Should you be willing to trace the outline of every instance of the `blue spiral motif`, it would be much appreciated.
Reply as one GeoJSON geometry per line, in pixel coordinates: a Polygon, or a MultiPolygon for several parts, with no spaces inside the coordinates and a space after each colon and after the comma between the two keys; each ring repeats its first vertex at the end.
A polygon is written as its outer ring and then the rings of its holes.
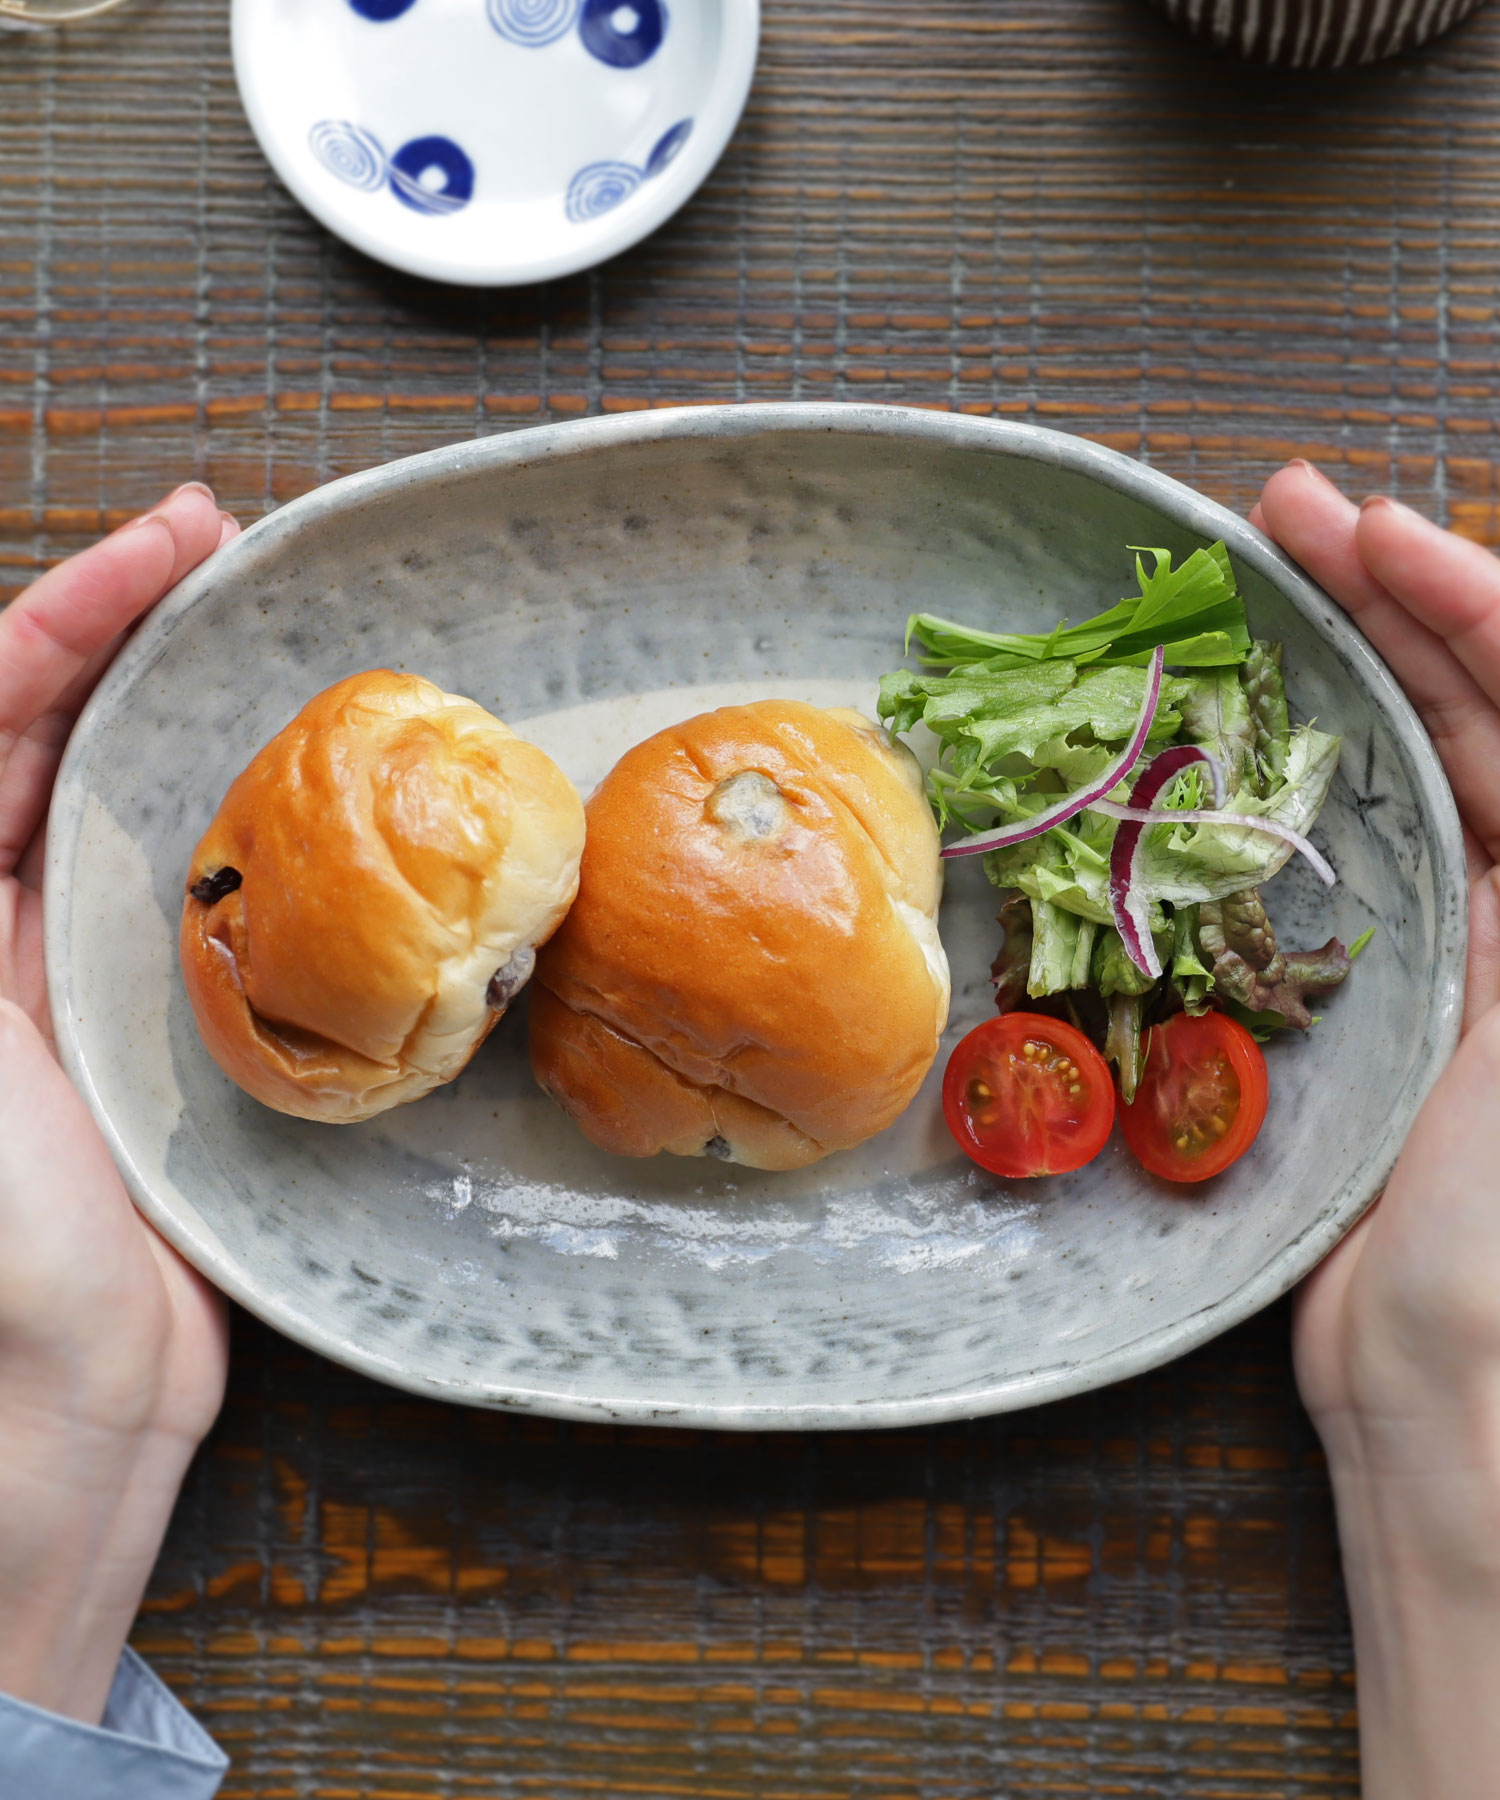
{"type": "Polygon", "coordinates": [[[359,15],[372,22],[383,23],[396,19],[409,10],[416,0],[349,0],[350,7],[359,15]]]}
{"type": "Polygon", "coordinates": [[[409,141],[392,155],[389,173],[390,187],[397,198],[413,210],[430,215],[450,214],[461,209],[472,198],[475,170],[467,154],[451,139],[440,136],[429,136],[409,141]]]}
{"type": "Polygon", "coordinates": [[[661,0],[583,0],[579,31],[585,48],[598,60],[616,68],[634,68],[649,60],[661,45],[667,26],[667,12],[661,0]]]}
{"type": "Polygon", "coordinates": [[[556,41],[572,30],[577,20],[580,0],[487,0],[487,10],[490,23],[498,34],[509,41],[528,48],[541,47],[556,41]]]}
{"type": "Polygon", "coordinates": [[[611,211],[631,196],[640,185],[643,178],[642,171],[634,165],[617,161],[604,161],[585,166],[573,177],[566,195],[566,215],[571,223],[584,223],[611,211]]]}
{"type": "Polygon", "coordinates": [[[314,125],[309,132],[309,146],[320,163],[339,179],[362,191],[374,191],[380,188],[388,175],[387,160],[381,144],[371,133],[347,121],[325,120],[314,125]]]}
{"type": "Polygon", "coordinates": [[[644,175],[649,178],[656,176],[663,172],[675,158],[691,134],[693,119],[685,119],[680,121],[663,134],[649,154],[644,167],[644,175]]]}

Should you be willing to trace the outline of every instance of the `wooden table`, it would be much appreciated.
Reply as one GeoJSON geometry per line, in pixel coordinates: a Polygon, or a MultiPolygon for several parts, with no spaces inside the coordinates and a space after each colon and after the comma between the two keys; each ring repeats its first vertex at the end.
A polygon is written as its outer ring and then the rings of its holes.
{"type": "MultiPolygon", "coordinates": [[[[1333,80],[1269,78],[1199,55],[1133,0],[828,0],[807,8],[770,0],[759,76],[743,126],[709,185],[655,239],[602,270],[539,290],[483,295],[441,291],[374,266],[322,234],[268,174],[235,101],[222,2],[147,0],[69,36],[0,37],[0,594],[193,473],[247,518],[340,473],[480,432],[685,400],[832,398],[897,401],[1038,420],[1118,445],[1240,507],[1286,455],[1314,454],[1355,489],[1388,488],[1485,541],[1496,537],[1500,203],[1500,7],[1416,60],[1333,80]]],[[[1292,1385],[1284,1305],[1178,1365],[1118,1389],[1028,1414],[912,1434],[748,1438],[585,1428],[457,1411],[382,1391],[238,1319],[230,1403],[187,1486],[136,1639],[234,1756],[225,1796],[481,1800],[996,1800],[996,1796],[1307,1797],[1357,1793],[1352,1665],[1325,1475],[1292,1385]]]]}

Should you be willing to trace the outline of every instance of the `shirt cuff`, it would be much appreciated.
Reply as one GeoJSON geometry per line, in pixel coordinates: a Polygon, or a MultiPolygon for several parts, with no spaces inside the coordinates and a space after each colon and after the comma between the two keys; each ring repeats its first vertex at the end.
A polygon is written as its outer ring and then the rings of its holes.
{"type": "Polygon", "coordinates": [[[124,1649],[99,1727],[86,1725],[0,1694],[0,1795],[25,1795],[27,1800],[181,1800],[213,1800],[228,1765],[228,1758],[133,1651],[124,1649]]]}

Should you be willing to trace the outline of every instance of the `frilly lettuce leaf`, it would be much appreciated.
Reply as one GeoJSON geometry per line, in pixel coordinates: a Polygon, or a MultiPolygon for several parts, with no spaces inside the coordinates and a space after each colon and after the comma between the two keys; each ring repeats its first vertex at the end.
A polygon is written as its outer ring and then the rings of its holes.
{"type": "Polygon", "coordinates": [[[1253,723],[1255,751],[1263,777],[1263,784],[1278,781],[1284,776],[1290,733],[1288,706],[1282,671],[1282,645],[1257,639],[1253,644],[1240,673],[1253,723]]]}
{"type": "Polygon", "coordinates": [[[1307,1030],[1314,1021],[1306,1000],[1323,996],[1341,984],[1352,966],[1352,955],[1336,937],[1312,951],[1286,951],[1281,948],[1258,891],[1252,888],[1202,905],[1199,935],[1203,951],[1212,957],[1214,984],[1221,1000],[1231,1002],[1255,1017],[1262,1029],[1286,1026],[1307,1030]]]}
{"type": "Polygon", "coordinates": [[[1179,704],[1182,720],[1181,740],[1202,747],[1217,758],[1224,770],[1227,786],[1232,790],[1253,774],[1256,731],[1247,694],[1236,668],[1211,670],[1192,678],[1179,704]]]}
{"type": "Polygon", "coordinates": [[[1214,970],[1205,962],[1198,939],[1198,907],[1186,907],[1178,910],[1173,917],[1173,945],[1169,971],[1171,982],[1188,1013],[1196,1016],[1207,1010],[1209,993],[1215,988],[1214,970]]]}
{"type": "Polygon", "coordinates": [[[1038,997],[1086,986],[1090,977],[1094,940],[1098,928],[1095,923],[1067,910],[1034,899],[1032,906],[1032,951],[1027,984],[1027,995],[1038,997]]]}
{"type": "MultiPolygon", "coordinates": [[[[941,820],[971,821],[980,800],[989,801],[1002,817],[1022,817],[1049,804],[1061,787],[1035,789],[1023,800],[1016,785],[1049,768],[1061,776],[1064,789],[1097,772],[1110,760],[1109,747],[1125,743],[1145,701],[1145,671],[1124,666],[1081,670],[1072,661],[1054,660],[1001,672],[970,668],[949,677],[902,669],[883,678],[877,710],[895,732],[906,731],[920,721],[941,740],[945,751],[928,789],[941,820]]],[[[1165,679],[1149,739],[1156,745],[1169,741],[1183,723],[1176,704],[1192,684],[1186,677],[1165,679]]]]}
{"type": "MultiPolygon", "coordinates": [[[[1237,827],[1162,824],[1149,829],[1137,863],[1139,890],[1147,902],[1153,931],[1164,927],[1163,900],[1179,909],[1262,885],[1295,853],[1284,840],[1237,827]]],[[[1106,925],[1112,924],[1108,867],[1116,824],[1099,814],[1085,812],[1043,836],[984,856],[985,870],[995,885],[1018,888],[1032,899],[1106,925]]],[[[1244,785],[1232,794],[1226,810],[1268,818],[1305,834],[1320,811],[1337,766],[1340,740],[1305,726],[1292,732],[1287,752],[1285,780],[1269,798],[1244,785]]],[[[1186,782],[1178,803],[1195,799],[1186,782]]],[[[1124,797],[1123,783],[1113,797],[1124,797]]]]}
{"type": "MultiPolygon", "coordinates": [[[[1152,903],[1166,901],[1177,907],[1223,898],[1246,888],[1264,885],[1295,852],[1285,840],[1238,827],[1214,825],[1165,825],[1149,829],[1136,863],[1139,892],[1152,903]]],[[[1292,732],[1287,746],[1284,781],[1267,797],[1244,785],[1230,797],[1226,810],[1269,819],[1305,835],[1319,814],[1338,765],[1340,739],[1303,725],[1292,732]]]]}
{"type": "Polygon", "coordinates": [[[1021,844],[986,854],[983,860],[988,878],[998,886],[1018,888],[1034,902],[1051,904],[1103,925],[1113,924],[1108,888],[1109,849],[1114,833],[1114,823],[1097,814],[1083,812],[1064,826],[1021,844]]]}

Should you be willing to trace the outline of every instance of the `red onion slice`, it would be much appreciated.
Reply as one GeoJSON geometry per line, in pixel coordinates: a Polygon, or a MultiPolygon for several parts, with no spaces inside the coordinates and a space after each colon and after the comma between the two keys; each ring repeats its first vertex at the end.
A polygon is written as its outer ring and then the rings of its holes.
{"type": "Polygon", "coordinates": [[[940,854],[945,858],[973,855],[1023,843],[1069,820],[1101,799],[1127,775],[1144,750],[1160,697],[1165,657],[1164,646],[1157,646],[1148,667],[1144,703],[1124,749],[1095,780],[1043,811],[1023,821],[972,835],[945,847],[940,854]]]}
{"type": "Polygon", "coordinates": [[[1164,822],[1220,825],[1258,831],[1281,839],[1303,855],[1326,886],[1334,886],[1338,878],[1333,868],[1309,840],[1288,826],[1262,816],[1230,813],[1215,810],[1173,809],[1146,810],[1106,801],[1095,802],[1092,809],[1118,820],[1143,824],[1154,824],[1164,822]]]}
{"type": "Polygon", "coordinates": [[[1099,798],[1090,808],[1120,822],[1110,856],[1110,907],[1128,955],[1140,970],[1155,980],[1164,972],[1149,929],[1148,908],[1136,889],[1137,858],[1146,828],[1163,822],[1223,825],[1258,831],[1282,839],[1306,857],[1324,884],[1332,886],[1337,878],[1333,868],[1307,838],[1281,823],[1259,816],[1200,809],[1175,810],[1152,805],[1182,769],[1205,762],[1211,771],[1216,807],[1222,806],[1225,797],[1223,771],[1215,758],[1195,746],[1169,748],[1155,757],[1134,784],[1129,806],[1099,798]]]}
{"type": "Polygon", "coordinates": [[[1111,851],[1109,893],[1115,925],[1132,962],[1153,980],[1162,976],[1163,968],[1150,931],[1148,906],[1138,893],[1135,881],[1137,856],[1147,826],[1167,819],[1187,821],[1190,817],[1223,819],[1220,814],[1193,814],[1165,809],[1151,810],[1152,804],[1184,768],[1204,765],[1209,771],[1217,803],[1224,800],[1224,771],[1216,758],[1196,745],[1169,748],[1155,756],[1133,785],[1130,806],[1124,808],[1100,798],[1091,803],[1092,809],[1121,819],[1111,851]]]}

